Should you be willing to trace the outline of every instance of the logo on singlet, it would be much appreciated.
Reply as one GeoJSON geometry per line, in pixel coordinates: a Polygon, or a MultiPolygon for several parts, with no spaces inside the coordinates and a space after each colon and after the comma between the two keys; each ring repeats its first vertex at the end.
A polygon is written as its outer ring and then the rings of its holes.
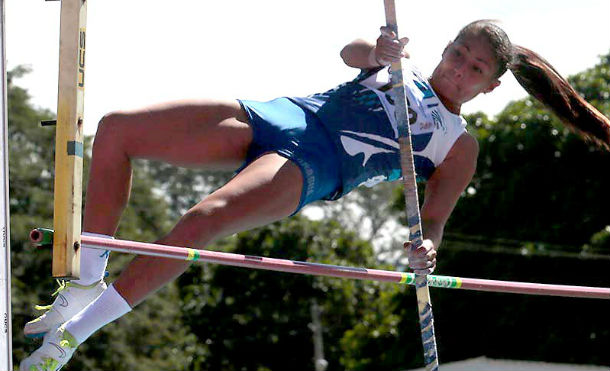
{"type": "Polygon", "coordinates": [[[340,140],[345,151],[350,156],[355,157],[362,153],[364,156],[362,166],[364,167],[368,161],[373,155],[387,153],[397,153],[401,150],[398,142],[378,135],[367,133],[362,133],[345,130],[341,130],[340,140]]]}

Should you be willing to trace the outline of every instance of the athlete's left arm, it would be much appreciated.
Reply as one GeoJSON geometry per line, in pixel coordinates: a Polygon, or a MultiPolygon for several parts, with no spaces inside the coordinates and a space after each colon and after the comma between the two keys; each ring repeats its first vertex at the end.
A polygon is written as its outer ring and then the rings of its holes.
{"type": "Polygon", "coordinates": [[[425,190],[425,196],[421,211],[422,226],[425,239],[431,240],[436,250],[441,245],[444,227],[460,196],[472,179],[475,171],[479,149],[476,139],[468,133],[463,133],[456,141],[444,160],[436,169],[428,181],[425,190]]]}

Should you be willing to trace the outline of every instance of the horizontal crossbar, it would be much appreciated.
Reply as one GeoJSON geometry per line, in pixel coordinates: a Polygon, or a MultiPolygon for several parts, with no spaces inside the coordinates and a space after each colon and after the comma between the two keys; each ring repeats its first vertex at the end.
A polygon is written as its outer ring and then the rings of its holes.
{"type": "MultiPolygon", "coordinates": [[[[411,273],[342,266],[245,255],[156,244],[85,236],[81,236],[82,244],[92,248],[190,261],[197,261],[258,269],[304,274],[397,283],[415,285],[415,274],[411,273]]],[[[610,299],[610,288],[531,283],[429,275],[428,279],[430,287],[461,289],[480,291],[568,297],[610,299]]]]}

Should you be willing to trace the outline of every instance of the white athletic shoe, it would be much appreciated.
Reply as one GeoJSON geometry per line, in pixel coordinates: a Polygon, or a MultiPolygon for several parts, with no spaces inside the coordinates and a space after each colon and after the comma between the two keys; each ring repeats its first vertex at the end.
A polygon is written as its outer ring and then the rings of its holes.
{"type": "Polygon", "coordinates": [[[34,307],[39,310],[46,310],[46,312],[39,317],[27,323],[24,328],[24,332],[25,336],[31,338],[42,337],[49,331],[58,327],[70,319],[100,295],[107,287],[105,281],[101,280],[90,285],[85,286],[70,282],[60,282],[60,286],[53,296],[57,296],[53,304],[46,306],[38,306],[34,307]]]}
{"type": "Polygon", "coordinates": [[[42,346],[21,362],[19,371],[58,371],[67,363],[72,356],[78,345],[73,336],[62,327],[49,331],[44,338],[42,346]]]}

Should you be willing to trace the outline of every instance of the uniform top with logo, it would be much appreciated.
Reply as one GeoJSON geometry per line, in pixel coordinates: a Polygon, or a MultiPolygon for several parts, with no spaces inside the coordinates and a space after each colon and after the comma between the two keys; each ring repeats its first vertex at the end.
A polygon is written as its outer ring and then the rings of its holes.
{"type": "MultiPolygon", "coordinates": [[[[401,178],[400,153],[397,124],[394,111],[393,97],[390,80],[390,67],[362,71],[356,79],[321,94],[316,94],[303,98],[290,98],[293,102],[317,115],[336,145],[341,165],[342,190],[330,198],[335,199],[346,194],[359,185],[372,186],[380,182],[395,180],[401,178]]],[[[436,95],[428,82],[414,66],[407,62],[403,66],[408,105],[408,109],[415,169],[418,180],[426,181],[445,157],[459,136],[466,131],[466,123],[463,118],[448,111],[436,95]]]]}

